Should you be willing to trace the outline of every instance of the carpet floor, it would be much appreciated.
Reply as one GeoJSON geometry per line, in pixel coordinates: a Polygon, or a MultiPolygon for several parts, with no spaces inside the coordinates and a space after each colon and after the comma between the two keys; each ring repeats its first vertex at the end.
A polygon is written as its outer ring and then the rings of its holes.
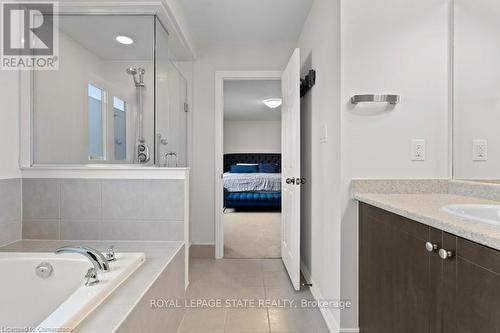
{"type": "Polygon", "coordinates": [[[238,212],[226,211],[223,217],[224,221],[224,258],[281,258],[281,213],[271,212],[238,212]]]}

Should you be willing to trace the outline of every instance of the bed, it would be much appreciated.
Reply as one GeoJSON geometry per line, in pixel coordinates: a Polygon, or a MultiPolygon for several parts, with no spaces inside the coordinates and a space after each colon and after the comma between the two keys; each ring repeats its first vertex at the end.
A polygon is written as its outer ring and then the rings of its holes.
{"type": "Polygon", "coordinates": [[[240,153],[236,154],[224,154],[224,207],[238,209],[273,209],[277,210],[281,209],[281,154],[263,153],[240,153]],[[240,172],[236,173],[231,171],[237,165],[276,165],[276,172],[240,172]]]}

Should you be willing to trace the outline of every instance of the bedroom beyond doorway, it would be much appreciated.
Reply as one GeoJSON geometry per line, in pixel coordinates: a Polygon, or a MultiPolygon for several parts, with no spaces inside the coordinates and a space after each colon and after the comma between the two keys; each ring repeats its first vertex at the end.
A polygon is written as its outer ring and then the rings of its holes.
{"type": "Polygon", "coordinates": [[[224,106],[223,129],[223,206],[224,258],[281,258],[281,85],[281,80],[225,80],[223,86],[224,106]]]}

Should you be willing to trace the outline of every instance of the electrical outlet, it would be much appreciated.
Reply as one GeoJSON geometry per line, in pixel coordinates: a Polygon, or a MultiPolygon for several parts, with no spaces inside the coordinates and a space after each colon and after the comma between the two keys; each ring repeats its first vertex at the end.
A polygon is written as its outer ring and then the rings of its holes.
{"type": "Polygon", "coordinates": [[[473,140],[473,161],[486,161],[488,156],[488,153],[487,140],[483,139],[477,139],[473,140]]]}
{"type": "Polygon", "coordinates": [[[411,143],[411,160],[414,161],[423,161],[425,160],[426,148],[426,143],[424,139],[413,139],[411,143]]]}

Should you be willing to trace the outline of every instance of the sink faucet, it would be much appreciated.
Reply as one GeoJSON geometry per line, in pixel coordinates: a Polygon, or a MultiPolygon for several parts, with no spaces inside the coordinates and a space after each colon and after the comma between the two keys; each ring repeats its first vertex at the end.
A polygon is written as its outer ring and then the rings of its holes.
{"type": "Polygon", "coordinates": [[[67,253],[77,253],[83,255],[89,259],[93,265],[95,271],[101,271],[106,272],[110,270],[109,261],[104,257],[102,253],[95,249],[89,247],[81,246],[65,246],[57,249],[55,251],[56,254],[67,253]]]}

